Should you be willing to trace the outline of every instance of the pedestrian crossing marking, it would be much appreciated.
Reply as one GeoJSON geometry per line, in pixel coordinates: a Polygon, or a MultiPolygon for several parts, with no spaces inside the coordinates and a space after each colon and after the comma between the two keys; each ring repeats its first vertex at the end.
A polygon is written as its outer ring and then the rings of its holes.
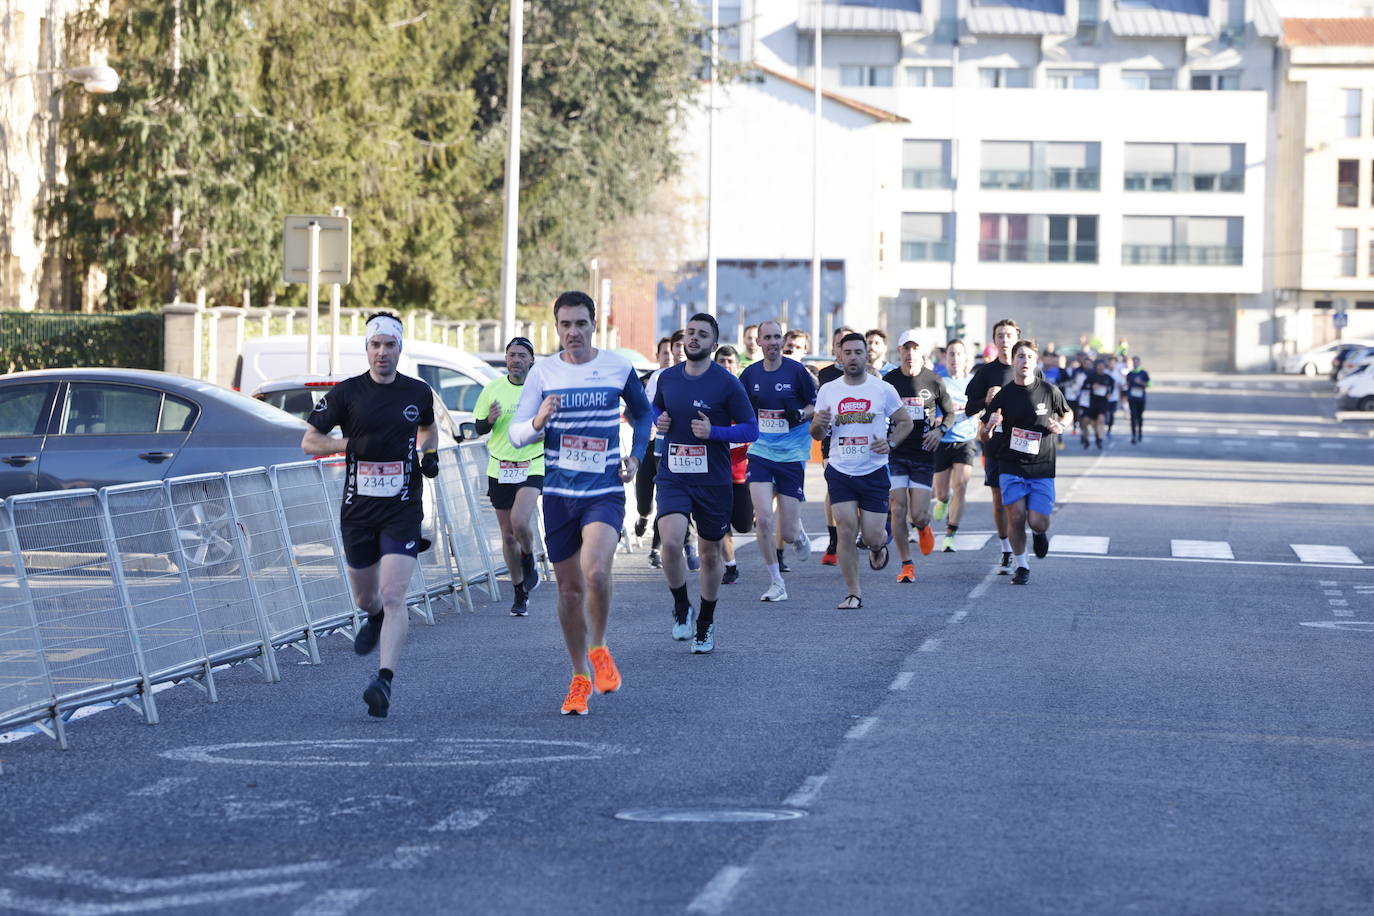
{"type": "Polygon", "coordinates": [[[956,551],[977,551],[982,549],[991,537],[989,534],[968,534],[956,533],[954,536],[954,546],[956,551]]]}
{"type": "Polygon", "coordinates": [[[1052,553],[1108,554],[1110,538],[1106,537],[1067,535],[1057,535],[1052,535],[1050,549],[1052,553]]]}
{"type": "Polygon", "coordinates": [[[1231,560],[1235,558],[1231,547],[1227,541],[1190,540],[1186,539],[1172,539],[1171,544],[1171,555],[1180,558],[1198,558],[1231,560]]]}
{"type": "Polygon", "coordinates": [[[1337,563],[1362,564],[1361,559],[1348,547],[1341,545],[1290,544],[1290,546],[1302,563],[1337,563]]]}
{"type": "Polygon", "coordinates": [[[1297,383],[1293,382],[1286,382],[1282,384],[1284,388],[1290,390],[1299,390],[1301,386],[1297,383]]]}
{"type": "Polygon", "coordinates": [[[1302,430],[1297,433],[1298,437],[1307,438],[1316,438],[1320,436],[1319,432],[1307,430],[1302,430]]]}
{"type": "Polygon", "coordinates": [[[1280,435],[1279,430],[1263,429],[1259,429],[1254,432],[1258,435],[1269,437],[1276,437],[1280,435]]]}

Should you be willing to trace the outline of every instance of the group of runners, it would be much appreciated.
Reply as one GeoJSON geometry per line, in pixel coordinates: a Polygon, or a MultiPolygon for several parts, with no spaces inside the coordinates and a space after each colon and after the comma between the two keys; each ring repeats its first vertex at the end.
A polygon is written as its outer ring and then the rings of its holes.
{"type": "MultiPolygon", "coordinates": [[[[593,347],[597,305],[583,292],[560,294],[552,307],[561,352],[536,362],[532,343],[518,336],[505,347],[506,376],[487,385],[475,409],[478,432],[489,436],[488,494],[498,520],[514,594],[511,614],[522,617],[538,584],[534,513],[542,498],[546,554],[556,573],[558,615],[573,672],[561,713],[585,716],[591,693],[614,693],[624,682],[606,642],[613,591],[612,564],[626,518],[626,485],[634,482],[641,537],[654,509],[654,564],[661,567],[671,599],[670,635],[699,655],[714,651],[720,588],[739,577],[731,534],[753,532],[769,579],[760,601],[787,601],[786,560],[807,561],[814,547],[799,518],[813,439],[823,444],[828,540],[822,562],[839,567],[846,591],[838,609],[863,608],[859,555],[882,570],[893,542],[900,559],[898,583],[916,581],[911,542],[926,556],[936,548],[932,522],[945,522],[944,551],[953,551],[978,442],[983,443],[985,475],[1002,550],[1001,568],[1017,586],[1030,581],[1026,528],[1035,555],[1045,557],[1053,508],[1056,441],[1076,419],[1063,392],[1044,376],[1038,347],[1009,319],[993,327],[995,356],[974,372],[963,341],[946,343],[942,373],[934,371],[915,330],[899,337],[896,364],[887,362],[886,335],[839,328],[832,338],[834,361],[815,377],[805,364],[784,354],[805,346],[773,320],[748,329],[743,352],[720,344],[716,318],[701,312],[660,344],[660,369],[642,380],[625,357],[593,347]],[[622,443],[622,416],[631,429],[628,446],[622,443]],[[698,574],[695,601],[689,591],[690,572],[698,574]]],[[[353,598],[366,617],[355,633],[354,649],[363,656],[380,646],[380,667],[362,694],[371,716],[387,716],[396,665],[408,631],[404,597],[419,553],[429,545],[420,537],[422,479],[439,473],[431,390],[424,383],[396,372],[404,328],[393,316],[376,315],[365,326],[369,372],[340,383],[316,406],[301,446],[311,455],[346,453],[346,477],[340,521],[353,598]],[[328,435],[341,427],[343,443],[328,435]]]]}

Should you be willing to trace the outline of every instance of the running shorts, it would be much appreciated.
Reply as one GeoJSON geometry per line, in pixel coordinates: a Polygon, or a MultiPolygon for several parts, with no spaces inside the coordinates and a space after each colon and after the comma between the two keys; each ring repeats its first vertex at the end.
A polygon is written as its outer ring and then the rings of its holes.
{"type": "Polygon", "coordinates": [[[751,484],[756,483],[764,483],[771,484],[778,495],[791,497],[804,502],[805,461],[780,462],[756,455],[749,455],[746,481],[751,484]]]}
{"type": "Polygon", "coordinates": [[[889,456],[888,468],[890,477],[890,489],[904,489],[913,488],[931,490],[935,471],[933,453],[926,459],[893,455],[889,456]]]}
{"type": "Polygon", "coordinates": [[[1054,478],[1025,478],[1018,475],[1004,473],[1000,477],[1002,502],[1005,507],[1024,499],[1029,510],[1048,516],[1052,514],[1055,502],[1055,485],[1054,478]]]}
{"type": "Polygon", "coordinates": [[[512,508],[518,491],[522,488],[529,487],[542,491],[543,475],[531,475],[521,482],[514,484],[504,484],[499,482],[497,478],[488,477],[488,497],[494,509],[507,511],[512,508]]]}
{"type": "Polygon", "coordinates": [[[708,541],[718,541],[728,532],[731,521],[734,484],[694,485],[683,482],[680,475],[665,474],[658,477],[656,483],[657,518],[675,514],[684,515],[695,522],[698,536],[708,541]]]}
{"type": "Polygon", "coordinates": [[[890,479],[886,466],[864,475],[856,476],[848,475],[828,466],[824,474],[832,506],[846,502],[856,502],[863,511],[887,513],[889,508],[890,479]]]}
{"type": "Polygon", "coordinates": [[[937,447],[934,458],[934,471],[937,473],[950,470],[954,464],[964,464],[972,466],[975,462],[976,456],[976,446],[973,440],[963,442],[940,443],[937,447]]]}
{"type": "Polygon", "coordinates": [[[557,563],[574,556],[582,547],[582,531],[588,525],[598,522],[608,525],[619,535],[623,528],[625,512],[625,498],[623,491],[618,494],[609,494],[592,497],[568,497],[545,493],[542,498],[547,554],[550,562],[557,563]]]}
{"type": "Polygon", "coordinates": [[[340,530],[347,566],[356,569],[363,569],[376,565],[383,554],[396,554],[417,557],[421,547],[421,520],[417,518],[409,521],[397,521],[378,527],[343,525],[340,530]]]}

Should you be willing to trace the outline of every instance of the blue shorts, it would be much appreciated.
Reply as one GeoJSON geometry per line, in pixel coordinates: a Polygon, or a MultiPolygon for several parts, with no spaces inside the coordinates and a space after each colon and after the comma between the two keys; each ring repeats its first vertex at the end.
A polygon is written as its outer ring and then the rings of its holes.
{"type": "Polygon", "coordinates": [[[1003,505],[1008,506],[1023,499],[1027,501],[1027,509],[1047,516],[1052,514],[1055,502],[1055,478],[1023,478],[1018,475],[1003,473],[1000,477],[1001,496],[1003,505]]]}
{"type": "Polygon", "coordinates": [[[671,474],[661,474],[656,477],[656,494],[657,518],[679,513],[695,521],[698,536],[709,541],[718,541],[729,531],[733,502],[733,484],[713,485],[694,485],[684,482],[681,475],[671,474]]]}
{"type": "Polygon", "coordinates": [[[886,466],[868,474],[859,476],[849,476],[827,465],[824,474],[832,507],[840,503],[851,502],[858,503],[860,510],[886,514],[889,510],[890,479],[886,466]]]}
{"type": "Polygon", "coordinates": [[[902,489],[915,488],[928,490],[932,489],[934,473],[934,452],[929,452],[929,459],[915,458],[889,454],[888,468],[890,477],[890,489],[902,489]]]}
{"type": "Polygon", "coordinates": [[[805,461],[779,462],[761,456],[749,455],[746,480],[748,484],[765,483],[772,485],[777,495],[790,497],[804,502],[805,461]]]}
{"type": "Polygon", "coordinates": [[[600,522],[610,526],[619,535],[623,528],[625,513],[625,497],[624,493],[577,498],[546,494],[542,497],[547,555],[550,562],[557,563],[574,556],[582,547],[582,531],[589,523],[600,522]]]}

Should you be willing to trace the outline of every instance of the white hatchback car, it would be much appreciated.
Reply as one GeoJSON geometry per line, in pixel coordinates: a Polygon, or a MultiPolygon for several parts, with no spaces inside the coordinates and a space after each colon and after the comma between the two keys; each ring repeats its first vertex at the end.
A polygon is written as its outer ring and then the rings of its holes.
{"type": "Polygon", "coordinates": [[[1334,341],[1311,349],[1305,352],[1291,355],[1285,358],[1282,371],[1292,374],[1301,374],[1307,376],[1329,375],[1332,371],[1334,358],[1341,348],[1352,345],[1374,346],[1374,341],[1366,340],[1351,340],[1347,341],[1334,341]]]}

